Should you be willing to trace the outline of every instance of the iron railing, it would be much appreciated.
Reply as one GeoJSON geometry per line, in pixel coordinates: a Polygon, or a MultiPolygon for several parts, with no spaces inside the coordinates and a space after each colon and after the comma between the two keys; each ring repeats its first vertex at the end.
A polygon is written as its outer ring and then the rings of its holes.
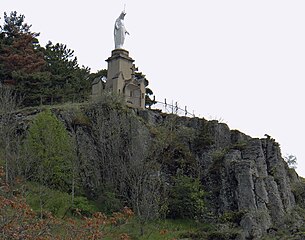
{"type": "Polygon", "coordinates": [[[164,101],[165,102],[157,101],[154,99],[153,101],[154,105],[153,103],[149,108],[150,109],[156,110],[160,110],[163,112],[178,115],[180,116],[195,117],[195,115],[194,110],[192,113],[188,111],[187,105],[186,107],[185,105],[184,109],[179,106],[178,102],[171,101],[169,104],[166,98],[164,101]]]}

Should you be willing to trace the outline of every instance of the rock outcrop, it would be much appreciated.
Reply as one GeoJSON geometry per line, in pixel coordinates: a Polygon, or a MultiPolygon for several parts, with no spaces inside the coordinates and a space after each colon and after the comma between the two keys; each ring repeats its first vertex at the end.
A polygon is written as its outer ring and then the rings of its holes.
{"type": "MultiPolygon", "coordinates": [[[[123,109],[104,105],[96,105],[79,109],[63,110],[53,109],[54,113],[65,123],[76,143],[80,181],[88,197],[98,198],[106,183],[118,187],[125,199],[141,199],[153,206],[149,194],[156,194],[157,189],[150,180],[160,176],[166,176],[182,169],[187,174],[192,165],[198,173],[207,195],[206,200],[209,211],[216,218],[228,212],[242,213],[238,223],[241,229],[240,239],[259,239],[267,233],[286,226],[285,220],[293,211],[296,205],[296,200],[291,187],[301,182],[296,173],[288,167],[282,157],[279,144],[273,139],[268,136],[261,139],[253,138],[236,130],[230,130],[226,124],[215,121],[208,121],[204,119],[180,117],[164,114],[156,111],[123,109]],[[172,139],[174,135],[158,137],[165,128],[174,133],[176,138],[172,139]],[[140,190],[143,183],[147,184],[146,189],[154,189],[149,192],[140,190]],[[155,160],[159,163],[152,164],[143,159],[155,160]],[[173,155],[167,155],[172,149],[173,155]]],[[[150,211],[158,212],[155,208],[151,207],[150,211]]],[[[137,205],[139,211],[145,211],[137,205]]]]}
{"type": "MultiPolygon", "coordinates": [[[[285,225],[286,216],[290,214],[296,204],[294,195],[292,191],[292,187],[299,179],[294,171],[288,167],[281,155],[280,146],[275,140],[269,137],[260,139],[256,138],[252,138],[236,130],[230,130],[226,124],[215,121],[207,121],[203,119],[193,118],[194,119],[180,117],[178,124],[195,129],[196,135],[191,144],[190,150],[195,156],[199,163],[202,169],[202,181],[206,189],[210,194],[208,198],[209,204],[214,212],[214,214],[219,216],[227,212],[244,212],[240,225],[243,231],[240,239],[259,239],[271,229],[285,225]],[[289,175],[289,171],[294,173],[289,175]]],[[[158,115],[155,115],[155,125],[160,121],[158,115]]],[[[155,114],[151,114],[150,118],[146,116],[146,119],[153,123],[151,118],[155,114]]]]}

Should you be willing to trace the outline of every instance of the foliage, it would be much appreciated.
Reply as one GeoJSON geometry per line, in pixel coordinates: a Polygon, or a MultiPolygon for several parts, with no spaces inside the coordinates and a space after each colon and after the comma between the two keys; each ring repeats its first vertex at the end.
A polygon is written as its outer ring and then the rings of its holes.
{"type": "Polygon", "coordinates": [[[229,229],[222,231],[217,230],[213,232],[208,233],[207,236],[207,240],[233,240],[238,239],[238,238],[240,235],[240,231],[241,230],[237,229],[232,228],[234,229],[229,229]]]}
{"type": "Polygon", "coordinates": [[[71,120],[71,122],[74,128],[76,128],[78,126],[85,126],[90,127],[92,124],[90,119],[82,110],[78,108],[74,108],[71,114],[73,116],[71,120]]]}
{"type": "Polygon", "coordinates": [[[41,72],[38,71],[30,74],[25,73],[21,71],[15,71],[13,72],[12,73],[12,77],[16,82],[16,90],[18,91],[19,95],[24,97],[23,98],[22,105],[25,106],[34,106],[41,105],[44,103],[45,95],[45,90],[48,85],[49,85],[50,79],[50,73],[45,71],[41,72]]]}
{"type": "Polygon", "coordinates": [[[196,137],[194,141],[194,148],[195,152],[198,152],[208,148],[214,145],[215,144],[215,140],[212,133],[211,129],[212,125],[211,123],[207,121],[203,121],[198,132],[197,131],[196,137]]]}
{"type": "Polygon", "coordinates": [[[25,15],[18,15],[16,11],[8,15],[4,12],[4,25],[0,27],[1,44],[0,45],[0,82],[11,85],[15,85],[20,95],[24,96],[25,103],[32,101],[39,103],[39,99],[42,91],[38,86],[42,84],[49,75],[43,73],[43,70],[46,64],[37,39],[38,33],[34,33],[30,31],[31,25],[24,23],[25,15]],[[36,74],[45,75],[42,79],[36,74]]]}
{"type": "Polygon", "coordinates": [[[222,161],[224,157],[228,150],[226,149],[219,149],[214,151],[213,150],[212,157],[214,161],[222,161]]]}
{"type": "Polygon", "coordinates": [[[292,191],[294,195],[296,202],[299,206],[305,209],[305,182],[303,178],[302,181],[298,182],[293,185],[292,191]]]}
{"type": "Polygon", "coordinates": [[[71,173],[73,157],[73,149],[70,138],[62,122],[61,122],[52,114],[50,110],[46,110],[37,115],[32,125],[30,126],[24,147],[25,154],[27,158],[24,163],[23,167],[25,176],[27,176],[31,179],[46,185],[50,187],[66,191],[70,190],[71,180],[71,173]]]}
{"type": "Polygon", "coordinates": [[[91,203],[89,201],[86,197],[80,196],[78,196],[74,198],[74,202],[72,211],[74,211],[74,212],[82,215],[83,216],[92,216],[97,210],[96,206],[95,206],[91,203]]]}
{"type": "Polygon", "coordinates": [[[0,197],[1,203],[0,208],[1,216],[0,225],[1,235],[0,235],[2,239],[50,239],[48,232],[48,226],[53,219],[48,215],[47,221],[46,218],[41,220],[37,218],[35,214],[27,204],[20,198],[7,199],[7,198],[0,197]]]}
{"type": "Polygon", "coordinates": [[[110,92],[104,91],[98,100],[98,101],[95,102],[96,106],[100,106],[103,108],[109,110],[107,111],[114,110],[121,110],[126,109],[126,105],[124,99],[121,95],[110,92]]]}
{"type": "Polygon", "coordinates": [[[17,123],[16,118],[14,112],[18,106],[18,99],[15,91],[14,91],[9,87],[5,86],[1,87],[0,85],[0,152],[3,156],[2,158],[5,164],[6,171],[6,182],[11,181],[16,172],[17,157],[16,157],[18,150],[19,140],[16,134],[16,129],[17,123]]]}
{"type": "Polygon", "coordinates": [[[153,95],[153,91],[150,88],[146,87],[145,96],[145,106],[149,108],[150,109],[152,105],[156,104],[157,102],[155,100],[155,95],[154,97],[153,95]],[[153,99],[151,98],[153,96],[153,99]]]}
{"type": "MultiPolygon", "coordinates": [[[[49,212],[44,212],[42,217],[40,217],[30,208],[22,194],[21,189],[15,189],[5,183],[3,178],[5,173],[2,167],[0,167],[0,239],[21,239],[30,240],[53,239],[99,239],[108,235],[114,236],[113,234],[106,230],[106,226],[111,226],[111,228],[121,226],[125,224],[133,217],[133,213],[129,208],[125,208],[120,212],[113,213],[111,216],[107,216],[99,212],[94,213],[91,217],[84,217],[80,215],[81,219],[66,218],[60,219],[53,216],[49,212]]],[[[122,233],[115,237],[124,240],[130,239],[128,234],[122,233]]]]}
{"type": "Polygon", "coordinates": [[[277,239],[275,240],[288,239],[286,240],[304,239],[305,235],[304,218],[305,220],[305,209],[300,207],[301,206],[296,206],[290,210],[285,216],[283,225],[279,226],[274,226],[268,230],[268,234],[264,237],[261,239],[266,240],[270,240],[277,239]]]}
{"type": "Polygon", "coordinates": [[[74,55],[74,50],[68,49],[66,45],[58,43],[54,44],[50,41],[49,41],[44,50],[44,54],[47,65],[46,70],[51,73],[51,78],[46,90],[49,97],[49,103],[53,104],[53,102],[70,101],[83,100],[87,98],[90,90],[90,82],[88,78],[89,77],[90,69],[85,67],[80,68],[78,64],[77,59],[74,55]]]}
{"type": "Polygon", "coordinates": [[[95,73],[90,73],[89,78],[88,76],[88,80],[91,84],[94,80],[94,79],[98,78],[102,79],[103,77],[107,78],[107,71],[108,73],[107,69],[100,69],[102,70],[99,70],[95,73]]]}
{"type": "Polygon", "coordinates": [[[158,217],[160,190],[162,183],[159,173],[159,166],[149,155],[150,143],[149,134],[144,125],[133,112],[124,107],[118,95],[110,94],[108,98],[105,98],[106,94],[102,95],[101,102],[98,103],[98,107],[93,107],[88,114],[92,119],[92,132],[94,132],[94,139],[99,150],[99,164],[96,164],[91,171],[91,179],[93,186],[89,194],[99,201],[103,200],[107,208],[114,208],[123,203],[132,207],[141,224],[144,225],[147,221],[158,217]],[[97,182],[104,183],[102,188],[97,182]],[[111,198],[115,201],[109,204],[111,198]],[[142,143],[147,141],[147,145],[142,143]]]}
{"type": "Polygon", "coordinates": [[[121,200],[118,195],[119,194],[115,193],[113,189],[110,189],[110,187],[103,187],[103,188],[99,194],[99,196],[97,200],[97,202],[99,205],[100,211],[101,209],[103,213],[104,212],[108,214],[112,212],[117,211],[123,207],[122,204],[121,200]]]}
{"type": "Polygon", "coordinates": [[[238,142],[237,142],[230,148],[235,149],[241,151],[245,149],[247,147],[248,143],[245,141],[240,141],[238,142]]]}
{"type": "Polygon", "coordinates": [[[45,237],[47,240],[48,232],[48,223],[53,222],[53,218],[48,215],[49,220],[37,218],[35,212],[26,204],[25,199],[21,196],[19,191],[14,191],[9,185],[5,183],[3,178],[5,173],[2,167],[0,167],[0,235],[1,239],[41,239],[45,237]],[[19,194],[13,194],[13,192],[17,192],[19,194]]]}
{"type": "Polygon", "coordinates": [[[165,211],[168,217],[177,218],[183,217],[192,218],[200,218],[204,207],[204,201],[203,197],[204,193],[201,188],[201,184],[197,176],[199,176],[199,172],[197,166],[197,162],[195,157],[190,150],[191,143],[194,139],[194,130],[179,123],[177,116],[171,115],[165,115],[162,125],[151,129],[154,139],[151,151],[152,153],[152,158],[160,164],[163,174],[169,178],[166,180],[162,180],[166,182],[162,198],[163,202],[161,205],[160,211],[165,211]]]}
{"type": "MultiPolygon", "coordinates": [[[[109,217],[99,212],[93,214],[92,218],[84,218],[81,224],[77,224],[73,219],[70,219],[66,234],[69,236],[77,236],[77,239],[99,239],[103,236],[107,236],[107,232],[104,231],[106,225],[110,225],[117,226],[125,224],[133,217],[133,212],[128,208],[124,208],[122,212],[113,213],[113,215],[109,217]]],[[[124,233],[120,235],[120,239],[124,240],[128,240],[129,238],[128,234],[124,233]]],[[[67,236],[66,239],[70,239],[67,236]]]]}
{"type": "MultiPolygon", "coordinates": [[[[226,148],[224,149],[218,149],[213,151],[211,155],[213,160],[213,162],[209,170],[209,171],[211,174],[215,174],[217,175],[221,169],[223,167],[224,159],[225,156],[228,151],[228,149],[226,148]]],[[[215,176],[217,177],[219,176],[215,176]]]]}
{"type": "Polygon", "coordinates": [[[211,240],[231,240],[240,239],[241,235],[241,229],[235,226],[225,224],[206,222],[202,222],[198,227],[192,231],[190,231],[180,234],[180,238],[187,239],[202,240],[200,239],[211,240]]]}
{"type": "Polygon", "coordinates": [[[71,207],[71,197],[68,193],[62,192],[58,190],[51,189],[38,183],[30,182],[25,182],[26,194],[26,200],[27,202],[35,212],[39,212],[41,209],[41,203],[44,210],[49,212],[53,215],[59,217],[63,217],[71,207]]]}
{"type": "Polygon", "coordinates": [[[41,47],[37,38],[39,34],[30,31],[31,25],[25,23],[25,15],[18,15],[16,10],[9,15],[4,12],[4,24],[0,28],[0,82],[6,84],[13,85],[20,95],[24,97],[23,105],[28,106],[32,106],[44,104],[52,104],[56,102],[73,101],[82,101],[88,98],[90,89],[89,72],[89,68],[83,66],[79,67],[78,63],[73,50],[68,49],[66,45],[58,43],[54,45],[51,41],[48,43],[45,48],[41,47]]]}
{"type": "Polygon", "coordinates": [[[220,222],[225,223],[231,222],[232,223],[236,224],[237,226],[241,223],[240,222],[245,214],[245,211],[228,211],[230,212],[226,212],[219,218],[220,222]]]}
{"type": "Polygon", "coordinates": [[[174,180],[172,188],[170,192],[169,199],[169,211],[168,216],[172,218],[201,218],[204,213],[205,207],[205,200],[204,202],[205,193],[203,190],[199,179],[194,179],[190,177],[183,175],[178,175],[174,180]]]}
{"type": "Polygon", "coordinates": [[[119,226],[121,227],[110,229],[105,229],[110,232],[109,237],[106,236],[105,239],[107,240],[116,239],[112,236],[116,235],[120,235],[127,232],[131,239],[146,240],[163,240],[167,239],[170,240],[177,239],[181,239],[183,235],[189,232],[194,232],[198,229],[201,224],[193,220],[183,219],[170,219],[156,220],[147,222],[144,226],[144,234],[142,235],[138,232],[141,227],[135,217],[126,224],[119,226]],[[114,234],[111,236],[111,232],[114,234]]]}
{"type": "MultiPolygon", "coordinates": [[[[88,217],[94,215],[92,214],[98,211],[97,207],[84,196],[76,196],[72,206],[71,200],[71,196],[67,193],[52,189],[37,183],[32,182],[28,182],[25,184],[26,190],[26,199],[28,204],[32,207],[35,212],[39,212],[41,207],[40,205],[42,200],[44,211],[48,211],[53,215],[57,217],[63,217],[67,215],[71,215],[79,216],[79,215],[88,217]]],[[[110,215],[113,212],[109,212],[110,215]]],[[[121,207],[118,211],[122,209],[121,207]]]]}
{"type": "Polygon", "coordinates": [[[161,125],[156,128],[150,130],[154,136],[154,142],[152,150],[155,159],[160,163],[162,167],[162,171],[170,175],[175,175],[177,172],[182,171],[186,174],[195,176],[197,173],[196,164],[196,160],[190,149],[190,143],[193,139],[194,132],[189,129],[189,128],[179,125],[177,116],[173,115],[168,115],[161,125]]]}

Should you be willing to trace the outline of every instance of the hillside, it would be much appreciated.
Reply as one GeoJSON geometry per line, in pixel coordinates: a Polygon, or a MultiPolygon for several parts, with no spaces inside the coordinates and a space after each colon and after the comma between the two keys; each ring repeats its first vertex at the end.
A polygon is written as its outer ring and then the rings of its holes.
{"type": "MultiPolygon", "coordinates": [[[[68,48],[66,44],[48,42],[45,46],[39,45],[38,34],[31,31],[31,25],[24,22],[25,16],[14,12],[4,14],[4,22],[0,29],[0,239],[206,239],[210,240],[233,239],[305,239],[305,181],[283,160],[279,143],[268,135],[264,138],[253,138],[216,120],[210,121],[203,118],[189,118],[147,109],[156,102],[145,75],[138,70],[127,50],[122,49],[124,38],[115,38],[119,42],[107,60],[109,68],[92,73],[88,67],[80,66],[73,50],[68,48]]],[[[118,20],[123,21],[124,12],[118,20]]]]}
{"type": "MultiPolygon", "coordinates": [[[[121,103],[119,98],[107,96],[103,101],[93,104],[82,104],[51,107],[52,114],[63,123],[73,143],[74,154],[73,163],[75,194],[85,196],[96,203],[107,213],[119,210],[126,206],[131,208],[143,226],[155,219],[169,218],[174,219],[195,219],[203,224],[208,222],[217,227],[210,236],[207,230],[199,229],[188,236],[192,239],[263,239],[280,239],[285,236],[289,239],[302,239],[304,230],[302,226],[304,221],[304,184],[293,169],[289,169],[282,157],[279,144],[270,137],[260,139],[251,137],[236,130],[230,130],[226,124],[215,121],[208,121],[203,118],[189,118],[147,110],[136,110],[127,108],[121,103]]],[[[28,108],[17,112],[19,134],[25,136],[34,119],[40,114],[42,108],[28,108]]],[[[30,181],[40,181],[29,176],[30,181]]],[[[67,184],[72,186],[72,182],[67,180],[67,184]]]]}

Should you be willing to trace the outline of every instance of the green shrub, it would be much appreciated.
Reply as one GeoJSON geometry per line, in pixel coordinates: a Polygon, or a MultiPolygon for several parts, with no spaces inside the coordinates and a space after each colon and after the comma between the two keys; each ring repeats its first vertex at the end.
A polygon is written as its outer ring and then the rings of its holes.
{"type": "Polygon", "coordinates": [[[213,162],[209,170],[210,173],[216,175],[214,174],[218,175],[219,173],[219,172],[223,166],[225,154],[226,154],[228,150],[226,149],[218,149],[213,152],[211,156],[212,156],[213,162]]]}
{"type": "Polygon", "coordinates": [[[215,143],[215,139],[212,128],[213,128],[213,123],[212,123],[208,121],[203,121],[199,131],[197,131],[197,134],[194,141],[194,149],[195,151],[199,151],[203,149],[206,149],[214,145],[215,143]]]}
{"type": "Polygon", "coordinates": [[[205,200],[204,202],[205,193],[202,188],[202,186],[199,179],[195,179],[184,175],[178,175],[174,180],[172,188],[169,195],[169,206],[168,204],[169,211],[168,216],[172,218],[201,218],[204,212],[205,206],[205,200]]]}
{"type": "Polygon", "coordinates": [[[212,157],[214,162],[222,162],[222,159],[223,161],[225,154],[229,151],[226,149],[217,149],[219,150],[215,150],[212,154],[212,157]]]}
{"type": "Polygon", "coordinates": [[[85,126],[90,127],[92,124],[90,118],[84,113],[79,109],[75,110],[75,113],[72,120],[72,124],[75,126],[79,125],[80,126],[85,126]]]}
{"type": "Polygon", "coordinates": [[[240,150],[241,151],[245,149],[247,147],[248,143],[245,141],[240,141],[238,142],[231,146],[233,147],[230,148],[240,150]]]}
{"type": "Polygon", "coordinates": [[[109,214],[111,213],[120,211],[124,207],[120,200],[117,196],[115,192],[112,191],[108,188],[106,188],[102,190],[98,197],[97,202],[99,206],[99,210],[100,210],[105,213],[109,214]]]}
{"type": "Polygon", "coordinates": [[[292,189],[292,191],[295,197],[296,202],[300,207],[305,208],[305,184],[302,182],[301,182],[294,184],[294,185],[292,189]]]}
{"type": "Polygon", "coordinates": [[[124,99],[121,95],[114,93],[105,91],[97,100],[96,104],[97,104],[102,107],[108,109],[112,109],[121,110],[126,108],[126,105],[124,99]]]}
{"type": "Polygon", "coordinates": [[[180,238],[185,239],[199,240],[203,239],[207,239],[207,233],[205,232],[197,232],[199,231],[195,232],[189,231],[190,232],[186,232],[179,235],[180,238]]]}
{"type": "Polygon", "coordinates": [[[203,239],[208,240],[233,240],[238,239],[238,238],[240,234],[240,229],[236,228],[230,228],[222,229],[223,227],[216,224],[204,224],[203,227],[194,231],[191,231],[180,234],[180,236],[179,237],[188,239],[201,240],[203,239]]]}
{"type": "Polygon", "coordinates": [[[231,211],[229,212],[225,212],[220,218],[220,222],[224,223],[228,223],[229,222],[234,223],[238,225],[239,225],[240,221],[241,221],[243,216],[245,215],[245,211],[237,211],[235,212],[231,211]]]}
{"type": "Polygon", "coordinates": [[[227,229],[229,230],[221,231],[215,231],[208,233],[207,238],[207,240],[233,240],[238,239],[239,235],[240,235],[240,231],[237,229],[227,229]]]}
{"type": "Polygon", "coordinates": [[[47,187],[41,185],[37,183],[29,182],[26,184],[27,190],[27,201],[29,204],[33,209],[33,210],[37,212],[46,211],[50,212],[56,216],[60,217],[64,216],[68,209],[70,208],[71,204],[71,196],[67,193],[62,192],[57,190],[53,190],[47,187]]]}
{"type": "Polygon", "coordinates": [[[74,198],[74,202],[72,210],[72,213],[79,213],[84,216],[90,216],[95,212],[98,210],[86,197],[80,196],[78,196],[74,198]]]}

